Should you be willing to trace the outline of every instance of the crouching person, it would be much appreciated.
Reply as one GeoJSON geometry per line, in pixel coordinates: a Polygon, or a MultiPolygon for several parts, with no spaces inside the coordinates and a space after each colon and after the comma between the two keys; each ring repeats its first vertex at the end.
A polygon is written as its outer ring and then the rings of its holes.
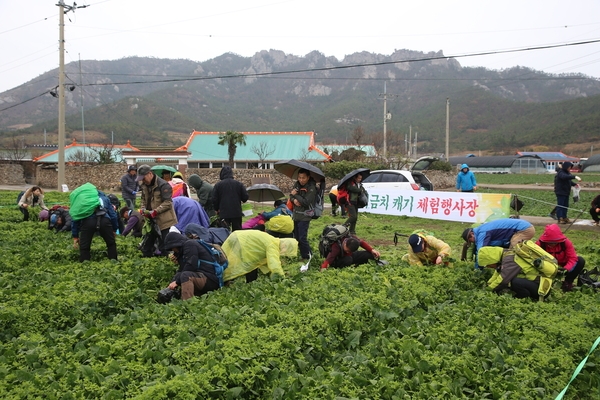
{"type": "Polygon", "coordinates": [[[378,260],[381,254],[365,241],[353,235],[351,235],[344,239],[340,243],[336,241],[331,245],[331,249],[324,260],[321,265],[320,270],[323,271],[329,267],[338,268],[344,268],[354,265],[356,266],[368,263],[371,260],[376,260],[379,266],[386,262],[378,260]],[[359,247],[363,248],[365,250],[358,250],[359,247]]]}
{"type": "MultiPolygon", "coordinates": [[[[495,292],[499,294],[505,289],[510,289],[513,293],[515,298],[529,298],[533,300],[541,300],[548,295],[559,266],[554,262],[538,259],[533,262],[528,261],[516,255],[514,249],[506,250],[500,247],[490,246],[480,248],[478,253],[479,265],[489,268],[494,268],[495,272],[488,281],[488,287],[495,292]]],[[[549,254],[546,259],[551,260],[552,258],[549,254]]],[[[542,248],[538,249],[543,252],[542,248]]]]}
{"type": "Polygon", "coordinates": [[[164,248],[168,251],[173,251],[174,255],[174,261],[180,266],[168,287],[171,291],[181,287],[181,300],[187,300],[195,296],[200,296],[211,291],[219,289],[219,280],[215,272],[212,255],[196,240],[190,239],[181,234],[173,232],[169,232],[164,241],[164,248]]]}
{"type": "Polygon", "coordinates": [[[264,274],[278,275],[283,277],[284,273],[281,262],[280,256],[295,257],[298,249],[298,242],[292,238],[285,238],[279,239],[261,231],[249,229],[250,230],[238,230],[231,233],[224,242],[222,248],[228,258],[229,266],[224,272],[223,278],[225,282],[232,280],[241,276],[245,276],[247,282],[251,282],[257,278],[259,269],[264,274]]]}
{"type": "Polygon", "coordinates": [[[409,249],[408,254],[401,259],[408,262],[412,266],[437,265],[451,266],[450,262],[451,248],[448,244],[432,235],[427,235],[423,233],[412,233],[408,239],[409,249]]]}

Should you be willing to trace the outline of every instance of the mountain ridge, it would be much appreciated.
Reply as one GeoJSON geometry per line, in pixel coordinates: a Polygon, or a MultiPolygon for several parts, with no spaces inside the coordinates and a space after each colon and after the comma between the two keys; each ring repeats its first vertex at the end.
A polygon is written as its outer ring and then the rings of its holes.
{"type": "MultiPolygon", "coordinates": [[[[282,131],[316,131],[321,141],[351,142],[353,130],[360,125],[376,144],[382,141],[383,115],[382,95],[384,82],[392,100],[387,102],[387,109],[394,117],[387,122],[388,146],[404,149],[404,136],[411,125],[419,134],[420,145],[427,152],[444,152],[446,98],[450,98],[451,132],[458,137],[452,144],[466,149],[474,139],[479,146],[498,151],[510,150],[514,146],[540,145],[561,146],[575,139],[584,143],[600,139],[600,117],[596,111],[600,96],[600,80],[575,74],[552,75],[522,67],[497,71],[480,68],[462,67],[456,59],[444,59],[442,51],[426,53],[401,49],[388,56],[364,51],[345,56],[342,60],[314,51],[302,57],[288,54],[278,50],[263,50],[250,57],[227,53],[204,62],[138,57],[130,57],[112,61],[81,61],[82,76],[77,62],[65,66],[68,85],[75,86],[75,91],[66,91],[67,131],[81,130],[81,97],[84,105],[85,129],[101,131],[121,142],[134,138],[156,144],[172,144],[168,132],[182,132],[195,130],[282,131]],[[518,126],[527,127],[527,131],[521,131],[518,126]],[[571,136],[563,134],[566,128],[571,136]]],[[[28,128],[15,131],[22,135],[56,129],[57,100],[48,94],[0,113],[0,131],[4,137],[15,133],[8,127],[19,124],[33,124],[28,128]]],[[[0,94],[0,110],[55,88],[57,69],[41,75],[25,84],[0,94]]]]}

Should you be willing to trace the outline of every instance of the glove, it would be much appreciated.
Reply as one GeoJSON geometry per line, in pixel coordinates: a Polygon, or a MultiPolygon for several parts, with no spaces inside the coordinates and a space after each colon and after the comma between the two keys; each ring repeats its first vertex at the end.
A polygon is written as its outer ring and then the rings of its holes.
{"type": "Polygon", "coordinates": [[[144,216],[147,218],[155,218],[157,215],[158,214],[156,210],[145,210],[144,212],[144,216]]]}
{"type": "Polygon", "coordinates": [[[135,196],[137,192],[136,191],[132,191],[131,194],[135,196]]]}

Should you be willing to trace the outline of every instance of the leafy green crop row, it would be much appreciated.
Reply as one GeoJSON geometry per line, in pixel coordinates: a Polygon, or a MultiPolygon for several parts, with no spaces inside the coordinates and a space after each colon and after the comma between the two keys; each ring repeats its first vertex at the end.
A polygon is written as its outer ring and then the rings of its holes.
{"type": "MultiPolygon", "coordinates": [[[[535,303],[492,294],[485,290],[486,274],[476,274],[468,264],[457,262],[454,268],[413,268],[399,261],[406,247],[392,245],[393,231],[405,233],[420,226],[435,232],[459,251],[465,224],[360,214],[357,232],[377,247],[391,264],[318,272],[317,259],[306,274],[299,273],[297,260],[285,260],[286,279],[261,277],[253,283],[235,282],[232,286],[189,301],[160,305],[154,301],[156,292],[168,283],[175,267],[164,260],[139,258],[136,238],[118,238],[119,262],[106,260],[102,239],[94,239],[91,262],[79,263],[68,235],[56,235],[37,222],[20,223],[21,213],[14,207],[0,209],[0,228],[5,234],[1,242],[0,277],[0,398],[95,399],[186,399],[210,398],[279,399],[361,399],[552,398],[562,390],[574,370],[600,332],[600,317],[597,313],[598,294],[587,288],[564,294],[555,288],[546,302],[535,303]]],[[[598,354],[594,354],[570,388],[566,398],[600,398],[600,377],[597,372],[598,354]]],[[[599,261],[598,233],[568,232],[590,267],[599,261]]],[[[337,218],[326,216],[312,223],[309,238],[315,248],[320,229],[337,218]]],[[[0,192],[0,203],[8,202],[16,194],[0,192]]],[[[55,193],[56,201],[66,201],[65,195],[55,193]]]]}

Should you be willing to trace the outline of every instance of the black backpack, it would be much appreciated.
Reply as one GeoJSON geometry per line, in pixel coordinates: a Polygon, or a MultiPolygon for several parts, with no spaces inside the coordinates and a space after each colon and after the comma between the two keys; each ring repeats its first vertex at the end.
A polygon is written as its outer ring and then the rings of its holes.
{"type": "Polygon", "coordinates": [[[318,247],[319,251],[321,257],[326,258],[330,252],[332,244],[337,242],[341,249],[342,244],[342,240],[350,235],[350,231],[345,225],[337,224],[331,224],[326,226],[323,230],[320,238],[318,247]]]}

